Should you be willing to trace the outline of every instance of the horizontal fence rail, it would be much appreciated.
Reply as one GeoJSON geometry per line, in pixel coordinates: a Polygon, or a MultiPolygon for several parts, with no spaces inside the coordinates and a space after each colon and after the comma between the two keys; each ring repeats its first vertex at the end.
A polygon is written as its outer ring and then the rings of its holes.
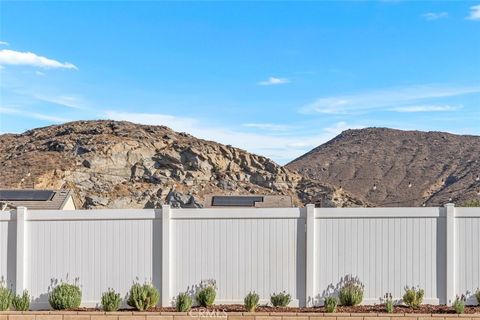
{"type": "MultiPolygon", "coordinates": [[[[25,288],[33,296],[33,309],[48,309],[48,293],[59,282],[78,283],[82,290],[82,306],[99,306],[102,293],[112,287],[125,298],[133,282],[150,282],[161,291],[161,305],[170,306],[179,292],[194,293],[201,281],[214,279],[218,289],[216,304],[242,304],[244,296],[253,290],[260,295],[262,303],[268,302],[271,294],[284,291],[292,295],[292,305],[305,306],[322,305],[324,295],[336,295],[346,274],[358,277],[365,285],[364,304],[378,303],[386,292],[392,293],[396,299],[401,299],[406,286],[421,286],[425,291],[425,303],[438,304],[451,304],[457,294],[475,291],[480,285],[480,208],[455,208],[452,203],[440,208],[316,208],[312,205],[302,208],[245,208],[173,209],[168,206],[156,209],[49,211],[20,209],[0,213],[0,280],[20,294],[25,288]]],[[[471,297],[467,302],[475,303],[471,297]]]]}

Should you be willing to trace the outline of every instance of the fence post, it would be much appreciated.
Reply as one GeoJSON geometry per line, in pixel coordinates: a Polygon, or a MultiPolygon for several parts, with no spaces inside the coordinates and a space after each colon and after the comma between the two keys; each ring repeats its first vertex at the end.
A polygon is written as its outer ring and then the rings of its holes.
{"type": "Polygon", "coordinates": [[[16,271],[15,290],[17,294],[21,294],[25,288],[25,221],[27,213],[27,207],[17,207],[16,212],[16,271]]]}
{"type": "Polygon", "coordinates": [[[161,303],[163,307],[167,307],[171,305],[170,296],[170,266],[171,262],[170,253],[170,220],[171,210],[170,205],[162,205],[162,267],[162,271],[161,282],[162,286],[161,299],[161,303]]]}
{"type": "Polygon", "coordinates": [[[307,214],[306,217],[306,288],[305,304],[307,307],[316,305],[315,296],[315,206],[312,204],[307,204],[306,209],[307,214]]]}
{"type": "Polygon", "coordinates": [[[453,203],[445,203],[446,213],[446,305],[452,305],[456,295],[456,287],[455,282],[456,272],[455,268],[456,260],[455,247],[456,249],[456,234],[455,207],[453,203]]]}

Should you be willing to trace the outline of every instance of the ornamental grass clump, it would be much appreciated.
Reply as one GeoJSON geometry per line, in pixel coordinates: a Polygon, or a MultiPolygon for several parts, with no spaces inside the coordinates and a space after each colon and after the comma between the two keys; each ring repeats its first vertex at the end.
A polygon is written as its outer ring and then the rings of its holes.
{"type": "Polygon", "coordinates": [[[155,307],[160,299],[160,295],[158,291],[152,284],[146,283],[142,285],[138,283],[134,283],[131,288],[128,295],[127,304],[132,307],[140,311],[144,311],[151,308],[155,307]]]}
{"type": "Polygon", "coordinates": [[[363,283],[356,277],[346,276],[343,280],[343,285],[339,291],[339,299],[341,304],[345,306],[353,306],[357,305],[361,303],[363,299],[364,287],[363,283]]]}
{"type": "Polygon", "coordinates": [[[30,307],[30,302],[31,298],[27,290],[24,290],[22,294],[23,295],[15,295],[12,300],[12,304],[13,308],[17,311],[28,311],[30,307]]]}
{"type": "Polygon", "coordinates": [[[383,298],[385,302],[385,311],[388,313],[393,313],[394,309],[394,306],[393,297],[391,293],[386,293],[383,298]]]}
{"type": "Polygon", "coordinates": [[[287,292],[283,292],[276,294],[272,294],[270,300],[273,306],[276,307],[286,307],[291,301],[291,295],[286,293],[287,292]]]}
{"type": "Polygon", "coordinates": [[[202,307],[209,307],[213,305],[216,297],[216,282],[213,280],[207,280],[201,282],[199,288],[195,297],[198,304],[202,307]]]}
{"type": "Polygon", "coordinates": [[[192,306],[192,298],[186,293],[181,293],[177,296],[175,305],[177,313],[178,312],[189,312],[192,306]]]}
{"type": "Polygon", "coordinates": [[[329,297],[325,297],[324,302],[325,312],[329,313],[333,313],[336,312],[338,304],[338,300],[336,297],[332,296],[327,296],[329,297]]]}
{"type": "Polygon", "coordinates": [[[460,297],[457,295],[455,300],[452,306],[453,306],[453,308],[457,314],[463,314],[465,310],[465,305],[466,299],[465,295],[461,294],[463,295],[460,297]]]}
{"type": "Polygon", "coordinates": [[[248,312],[254,312],[259,302],[259,296],[258,294],[254,292],[250,292],[244,299],[244,302],[245,308],[247,311],[248,312]]]}
{"type": "Polygon", "coordinates": [[[76,309],[80,306],[82,294],[80,289],[77,285],[65,283],[61,283],[55,287],[49,295],[49,302],[51,307],[56,310],[76,309]]]}
{"type": "Polygon", "coordinates": [[[107,291],[103,293],[101,299],[102,309],[107,312],[116,311],[119,309],[121,302],[121,298],[120,293],[116,293],[113,289],[108,289],[107,291]]]}
{"type": "Polygon", "coordinates": [[[10,289],[5,286],[3,281],[1,282],[0,283],[0,311],[4,311],[8,310],[11,306],[13,298],[14,298],[14,294],[11,289],[10,289]]]}
{"type": "Polygon", "coordinates": [[[424,290],[418,287],[419,288],[411,287],[406,287],[405,289],[405,293],[403,297],[403,302],[408,306],[412,308],[417,308],[422,304],[424,295],[424,290]]]}

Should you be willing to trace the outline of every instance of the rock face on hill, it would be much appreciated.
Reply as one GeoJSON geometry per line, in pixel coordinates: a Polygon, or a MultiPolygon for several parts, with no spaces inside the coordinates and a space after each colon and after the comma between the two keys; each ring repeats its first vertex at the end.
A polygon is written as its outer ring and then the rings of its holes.
{"type": "Polygon", "coordinates": [[[458,203],[469,200],[480,198],[480,136],[463,136],[440,132],[403,131],[383,128],[368,128],[359,130],[347,130],[332,140],[316,148],[288,164],[287,168],[296,171],[305,177],[342,188],[354,196],[377,206],[433,206],[442,205],[450,201],[458,203]]]}
{"type": "Polygon", "coordinates": [[[195,138],[189,134],[175,132],[166,127],[139,125],[127,122],[105,121],[80,121],[36,129],[20,134],[5,134],[0,136],[0,165],[2,169],[0,181],[0,188],[70,188],[74,190],[77,207],[88,208],[149,208],[158,207],[167,202],[186,207],[198,207],[202,205],[204,196],[208,194],[279,194],[292,196],[296,205],[319,202],[326,206],[363,206],[363,202],[356,200],[343,190],[306,178],[274,163],[270,159],[252,154],[237,148],[195,138]]]}

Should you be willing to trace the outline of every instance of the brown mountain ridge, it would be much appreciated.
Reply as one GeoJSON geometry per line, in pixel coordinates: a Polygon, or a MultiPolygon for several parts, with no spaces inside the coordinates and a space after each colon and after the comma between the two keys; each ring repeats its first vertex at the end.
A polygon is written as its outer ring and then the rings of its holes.
{"type": "Polygon", "coordinates": [[[377,206],[439,206],[451,201],[457,203],[480,198],[480,136],[458,135],[442,132],[405,131],[383,128],[367,128],[356,130],[347,130],[328,142],[314,149],[286,165],[288,169],[296,171],[305,177],[340,187],[357,198],[377,206]]]}
{"type": "Polygon", "coordinates": [[[291,196],[295,205],[310,203],[320,203],[324,206],[362,206],[366,204],[352,197],[342,189],[310,179],[277,164],[268,158],[252,154],[234,147],[196,138],[188,134],[176,132],[164,126],[153,126],[106,120],[102,121],[79,121],[30,130],[21,134],[0,134],[0,146],[1,188],[70,188],[74,190],[76,206],[83,208],[152,208],[160,206],[167,201],[176,205],[188,207],[201,207],[205,196],[210,194],[239,195],[258,194],[278,194],[291,196]]]}

